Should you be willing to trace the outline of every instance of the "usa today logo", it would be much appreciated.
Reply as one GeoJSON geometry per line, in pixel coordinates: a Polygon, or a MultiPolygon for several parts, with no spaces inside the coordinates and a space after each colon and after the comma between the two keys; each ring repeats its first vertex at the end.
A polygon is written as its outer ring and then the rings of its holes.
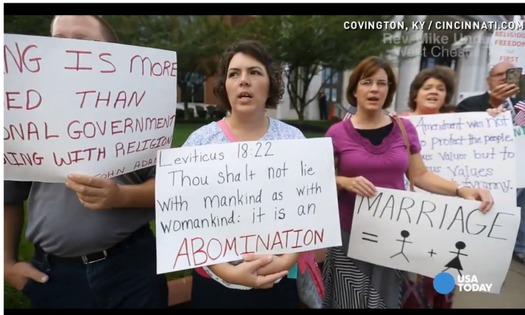
{"type": "Polygon", "coordinates": [[[489,292],[493,284],[484,283],[480,283],[475,275],[458,275],[456,281],[452,274],[446,272],[442,272],[437,274],[434,278],[433,283],[434,289],[439,293],[444,295],[453,292],[457,285],[459,292],[489,292]]]}

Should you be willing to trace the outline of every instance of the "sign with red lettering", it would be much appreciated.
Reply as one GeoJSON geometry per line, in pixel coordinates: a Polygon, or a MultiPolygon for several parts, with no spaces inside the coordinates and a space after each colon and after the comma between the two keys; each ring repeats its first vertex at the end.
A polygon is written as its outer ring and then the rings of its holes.
{"type": "Polygon", "coordinates": [[[64,182],[68,173],[80,172],[103,177],[111,177],[127,173],[149,166],[154,166],[156,162],[156,150],[170,148],[174,128],[177,97],[177,61],[176,52],[135,46],[91,41],[34,36],[4,34],[4,179],[11,180],[53,182],[64,182]]]}
{"type": "Polygon", "coordinates": [[[157,273],[164,273],[237,260],[247,253],[274,254],[289,253],[341,245],[341,241],[332,143],[330,137],[309,139],[243,142],[178,148],[159,151],[157,156],[156,197],[157,273]]]}
{"type": "Polygon", "coordinates": [[[517,67],[521,67],[525,70],[525,30],[495,30],[491,38],[489,53],[489,65],[492,66],[500,62],[509,62],[513,64],[517,67]]]}

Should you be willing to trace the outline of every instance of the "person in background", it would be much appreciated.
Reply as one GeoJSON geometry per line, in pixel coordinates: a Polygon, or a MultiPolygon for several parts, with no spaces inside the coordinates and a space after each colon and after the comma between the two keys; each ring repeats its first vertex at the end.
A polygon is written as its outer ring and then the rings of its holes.
{"type": "MultiPolygon", "coordinates": [[[[4,281],[24,293],[29,299],[33,308],[167,308],[168,300],[167,278],[156,273],[156,241],[148,222],[155,218],[155,167],[150,167],[110,179],[70,173],[65,184],[55,183],[4,181],[4,281]],[[31,263],[18,260],[18,248],[24,221],[24,207],[22,203],[28,200],[26,238],[36,247],[31,263]]],[[[51,27],[51,34],[56,37],[111,42],[117,42],[117,34],[101,17],[93,15],[75,16],[54,16],[51,27]]]]}
{"type": "MultiPolygon", "coordinates": [[[[228,48],[221,58],[218,77],[214,87],[214,93],[231,114],[220,121],[210,123],[193,132],[182,146],[191,146],[226,143],[234,141],[256,141],[286,139],[303,139],[304,135],[297,128],[266,116],[266,108],[275,108],[284,93],[281,68],[274,62],[264,46],[258,41],[241,41],[228,48]]],[[[298,253],[280,255],[265,255],[249,254],[244,256],[242,261],[218,264],[207,267],[194,269],[191,303],[194,308],[300,308],[295,279],[287,278],[288,270],[297,262],[298,253]]]]}
{"type": "Polygon", "coordinates": [[[450,103],[455,92],[455,73],[451,68],[437,65],[431,68],[427,68],[420,71],[416,76],[410,85],[408,105],[410,112],[407,114],[416,115],[422,115],[444,113],[452,112],[454,108],[450,103]]]}
{"type": "Polygon", "coordinates": [[[377,193],[376,187],[405,190],[404,176],[410,163],[414,186],[436,194],[462,197],[466,199],[480,200],[480,210],[487,213],[494,203],[490,191],[459,185],[452,181],[447,180],[427,170],[420,153],[421,148],[416,129],[408,119],[400,119],[408,136],[410,153],[409,159],[402,132],[396,120],[383,111],[390,106],[397,86],[393,71],[390,65],[379,57],[371,56],[360,62],[355,68],[350,76],[346,94],[349,104],[356,104],[357,112],[348,119],[332,125],[326,134],[333,142],[342,240],[343,246],[329,248],[324,264],[323,275],[326,292],[323,308],[400,308],[405,272],[349,258],[347,255],[356,195],[371,197],[377,193]]]}
{"type": "MultiPolygon", "coordinates": [[[[517,188],[517,204],[521,209],[521,221],[518,232],[517,238],[514,249],[514,259],[523,264],[525,264],[525,187],[517,188]]],[[[525,126],[525,99],[521,99],[514,105],[515,115],[513,120],[516,126],[525,126]]],[[[523,176],[524,172],[523,170],[525,166],[522,164],[517,164],[517,171],[519,176],[523,176]]]]}
{"type": "MultiPolygon", "coordinates": [[[[439,65],[421,70],[416,76],[410,85],[408,105],[410,112],[406,114],[402,114],[399,116],[412,115],[426,115],[452,112],[454,107],[449,104],[455,92],[455,85],[456,77],[454,72],[451,68],[439,65]]],[[[411,287],[413,290],[406,290],[402,298],[402,308],[451,308],[453,301],[454,291],[444,295],[439,293],[434,289],[433,282],[433,278],[422,276],[418,276],[415,283],[406,278],[406,285],[411,287]]]]}
{"type": "Polygon", "coordinates": [[[519,87],[514,84],[508,84],[506,80],[506,71],[515,66],[511,63],[507,62],[500,62],[492,67],[489,71],[486,81],[489,89],[485,93],[469,97],[460,102],[457,107],[456,112],[462,112],[485,111],[490,108],[496,108],[503,104],[506,108],[509,102],[513,104],[517,101],[511,98],[512,96],[519,92],[519,87]]]}
{"type": "MultiPolygon", "coordinates": [[[[521,99],[522,100],[512,97],[520,92],[519,86],[507,83],[506,73],[508,69],[516,67],[512,63],[506,62],[500,62],[492,67],[487,78],[487,82],[489,89],[486,93],[468,98],[464,100],[458,105],[457,112],[487,111],[490,115],[494,116],[509,109],[515,126],[525,126],[525,100],[521,99]]],[[[517,206],[521,208],[521,221],[514,249],[514,259],[520,263],[525,264],[525,188],[517,188],[517,206]]],[[[517,164],[517,170],[518,174],[523,174],[523,165],[517,164]]]]}

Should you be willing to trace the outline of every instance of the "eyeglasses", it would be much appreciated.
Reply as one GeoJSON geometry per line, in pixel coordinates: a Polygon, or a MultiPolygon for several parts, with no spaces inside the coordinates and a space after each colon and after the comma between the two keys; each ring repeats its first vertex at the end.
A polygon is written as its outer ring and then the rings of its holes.
{"type": "Polygon", "coordinates": [[[379,80],[375,81],[371,79],[364,79],[359,81],[359,84],[362,86],[370,88],[374,85],[374,83],[376,84],[378,88],[383,89],[388,87],[391,83],[385,80],[379,80]]]}
{"type": "Polygon", "coordinates": [[[506,72],[501,72],[499,73],[491,74],[490,77],[502,77],[506,75],[506,72]]]}

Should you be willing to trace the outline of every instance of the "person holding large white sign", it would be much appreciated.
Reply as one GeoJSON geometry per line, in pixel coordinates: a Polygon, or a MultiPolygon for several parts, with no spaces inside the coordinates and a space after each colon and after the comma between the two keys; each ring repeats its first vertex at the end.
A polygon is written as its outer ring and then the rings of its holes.
{"type": "Polygon", "coordinates": [[[106,179],[155,165],[156,150],[170,148],[174,129],[177,93],[176,82],[176,53],[171,51],[90,41],[60,40],[44,37],[5,34],[5,82],[4,117],[4,179],[11,180],[51,182],[63,183],[70,173],[85,173],[106,179]]]}
{"type": "MultiPolygon", "coordinates": [[[[511,114],[514,125],[521,126],[525,125],[525,100],[519,100],[514,97],[519,91],[519,86],[509,82],[507,73],[510,68],[522,72],[522,68],[515,68],[515,64],[508,61],[497,62],[490,70],[487,80],[489,91],[481,95],[471,97],[466,99],[458,105],[458,112],[487,111],[493,116],[508,110],[511,114]]],[[[516,204],[521,208],[522,223],[517,238],[514,251],[515,258],[521,263],[525,265],[525,187],[523,187],[523,172],[524,164],[519,159],[517,163],[518,185],[516,204]]],[[[496,33],[500,35],[506,35],[505,32],[497,31],[496,33]]],[[[519,154],[520,148],[517,149],[519,154]]],[[[521,31],[520,34],[525,34],[521,31]]],[[[517,73],[518,76],[522,73],[517,73]]]]}
{"type": "MultiPolygon", "coordinates": [[[[508,271],[513,244],[519,224],[517,207],[510,208],[501,203],[496,203],[488,213],[479,212],[479,202],[444,196],[378,188],[378,193],[372,197],[357,197],[352,228],[352,239],[349,246],[349,253],[358,259],[392,268],[414,272],[435,279],[434,283],[437,287],[440,281],[437,276],[444,272],[451,276],[461,292],[463,285],[477,283],[480,292],[499,293],[508,271]],[[468,279],[477,279],[470,283],[468,279]],[[363,237],[371,234],[375,236],[363,237]]],[[[426,295],[419,297],[425,300],[430,297],[428,290],[423,289],[426,295]]],[[[454,290],[453,282],[446,292],[454,290]]]]}
{"type": "MultiPolygon", "coordinates": [[[[406,114],[399,115],[428,115],[451,112],[452,108],[450,103],[455,92],[455,83],[456,77],[454,71],[449,67],[437,65],[433,67],[421,70],[415,77],[411,83],[409,91],[408,107],[410,108],[410,112],[406,114]]],[[[436,291],[433,286],[433,277],[418,276],[415,282],[407,278],[407,290],[410,294],[404,293],[401,305],[402,308],[451,308],[452,306],[454,291],[447,294],[442,294],[436,291]]]]}
{"type": "MultiPolygon", "coordinates": [[[[219,75],[214,90],[220,101],[231,113],[226,119],[206,125],[192,133],[182,147],[227,143],[234,141],[260,141],[260,149],[256,144],[239,146],[240,157],[272,155],[271,144],[268,140],[287,139],[303,139],[304,135],[296,128],[266,116],[266,108],[275,107],[283,94],[282,72],[278,64],[273,62],[265,47],[261,43],[254,41],[243,41],[232,46],[223,54],[219,67],[219,75]]],[[[193,270],[192,306],[198,308],[298,308],[299,304],[295,280],[287,277],[288,271],[297,261],[297,253],[289,253],[280,256],[249,254],[241,261],[234,263],[221,263],[204,268],[200,267],[193,270]],[[249,290],[253,288],[265,290],[249,290]]],[[[244,171],[228,174],[228,170],[235,169],[233,164],[223,171],[223,181],[240,180],[249,181],[254,172],[247,165],[244,171]]],[[[283,176],[289,166],[284,165],[275,165],[273,176],[283,176]]],[[[254,220],[262,220],[264,211],[258,206],[254,206],[254,220]]],[[[200,161],[206,159],[225,159],[219,154],[206,156],[198,154],[196,158],[200,161]]],[[[260,197],[254,186],[247,199],[255,202],[260,197]]],[[[225,221],[234,221],[238,218],[232,212],[232,217],[225,221]]],[[[281,216],[280,210],[276,209],[275,216],[281,216]]],[[[199,181],[198,176],[190,181],[199,181]]],[[[210,197],[210,204],[215,201],[210,197]]]]}
{"type": "MultiPolygon", "coordinates": [[[[348,247],[352,226],[356,196],[372,197],[377,194],[376,187],[405,190],[404,176],[409,167],[415,185],[428,191],[439,194],[481,200],[480,209],[484,212],[489,211],[493,203],[489,190],[464,187],[428,171],[420,154],[421,147],[416,129],[410,121],[387,115],[383,110],[390,106],[396,90],[396,81],[394,73],[390,65],[379,57],[368,57],[359,63],[350,76],[347,91],[347,98],[350,104],[356,104],[357,112],[348,119],[332,125],[326,134],[333,140],[337,174],[336,180],[339,192],[339,208],[343,246],[328,249],[324,270],[324,277],[327,294],[323,306],[327,308],[399,308],[401,292],[404,274],[397,270],[350,258],[348,247]]],[[[368,238],[372,242],[377,241],[377,234],[370,229],[358,237],[368,238]]]]}
{"type": "Polygon", "coordinates": [[[461,101],[456,108],[456,112],[485,111],[490,108],[496,108],[505,103],[511,105],[515,104],[517,100],[510,98],[519,92],[519,88],[516,84],[507,82],[507,70],[515,67],[514,64],[510,62],[504,61],[496,64],[490,69],[486,79],[488,90],[482,94],[469,97],[461,101]]]}
{"type": "MultiPolygon", "coordinates": [[[[514,142],[518,143],[521,133],[520,128],[514,126],[514,138],[510,113],[490,117],[486,112],[472,113],[424,115],[409,115],[408,117],[417,128],[426,166],[441,176],[469,186],[490,188],[495,201],[495,206],[486,217],[473,213],[463,217],[463,211],[447,206],[448,212],[455,220],[446,219],[447,214],[443,213],[439,224],[450,221],[449,228],[464,222],[465,229],[447,229],[439,238],[441,244],[444,239],[464,239],[457,245],[464,250],[467,243],[470,249],[469,256],[473,257],[487,254],[487,249],[479,250],[482,243],[485,248],[488,243],[483,233],[469,233],[469,225],[477,216],[477,226],[491,226],[491,230],[501,229],[504,233],[503,237],[499,236],[494,239],[490,253],[499,259],[491,266],[473,266],[469,268],[469,274],[465,276],[465,270],[451,268],[444,272],[453,277],[460,291],[467,291],[466,286],[475,287],[484,292],[498,293],[507,273],[519,224],[519,208],[515,207],[515,176],[519,152],[519,148],[514,149],[514,142]],[[456,146],[443,139],[456,138],[460,140],[456,146]],[[470,240],[465,243],[465,230],[470,234],[470,240]]],[[[368,247],[369,243],[358,235],[352,234],[349,253],[357,259],[428,275],[421,283],[407,291],[408,308],[432,307],[432,302],[438,302],[441,307],[452,303],[444,294],[454,291],[454,281],[444,290],[436,293],[433,287],[439,285],[440,272],[446,268],[436,269],[431,260],[440,260],[433,257],[438,250],[430,250],[425,258],[424,252],[412,253],[421,256],[406,265],[393,265],[390,256],[385,255],[382,260],[375,260],[384,247],[378,247],[376,252],[368,247]]],[[[417,100],[417,106],[433,107],[444,98],[444,93],[434,86],[415,93],[421,74],[431,73],[432,69],[428,68],[420,72],[411,86],[409,106],[414,96],[417,100]]],[[[378,236],[393,246],[396,242],[394,238],[383,238],[387,234],[403,232],[406,236],[407,244],[413,243],[409,236],[414,234],[414,229],[409,225],[399,226],[397,221],[384,220],[378,236]]],[[[433,243],[437,232],[429,229],[418,230],[418,240],[434,248],[433,243]]],[[[356,216],[353,221],[354,226],[370,226],[369,220],[356,216]]],[[[428,203],[437,204],[443,199],[429,194],[428,203]]],[[[436,211],[425,208],[423,216],[428,217],[429,213],[436,215],[436,211]]],[[[402,211],[409,211],[406,203],[402,211]]],[[[387,197],[391,202],[398,197],[387,197]]],[[[355,204],[361,204],[359,200],[355,204]]]]}
{"type": "MultiPolygon", "coordinates": [[[[470,274],[491,283],[490,289],[485,291],[497,293],[506,275],[510,261],[510,255],[519,215],[512,201],[515,197],[514,181],[515,167],[512,131],[512,124],[510,116],[492,117],[483,112],[464,114],[439,114],[439,109],[447,105],[454,90],[453,77],[448,79],[436,77],[422,81],[430,73],[438,73],[438,67],[423,69],[413,81],[410,87],[409,107],[414,110],[408,117],[416,127],[422,147],[421,153],[427,168],[445,178],[473,187],[483,187],[491,190],[496,206],[491,211],[489,216],[477,216],[488,225],[491,218],[504,216],[509,218],[504,229],[507,234],[507,238],[499,239],[495,250],[490,253],[501,259],[491,268],[474,270],[470,267],[470,274]],[[461,145],[454,145],[443,140],[453,137],[461,140],[461,145]],[[419,110],[431,108],[435,110],[419,110]]],[[[419,253],[422,257],[420,268],[429,268],[421,273],[413,263],[399,268],[431,276],[419,276],[416,283],[410,283],[409,293],[405,294],[403,307],[410,308],[448,308],[452,307],[454,288],[453,284],[447,288],[438,290],[441,269],[433,268],[429,260],[436,260],[433,253],[429,256],[419,253]]],[[[481,235],[475,234],[473,240],[468,242],[471,256],[486,254],[486,249],[480,250],[475,242],[487,243],[481,235]]],[[[440,240],[448,237],[461,239],[465,236],[451,230],[452,234],[439,236],[440,240]]],[[[429,244],[436,238],[435,231],[429,230],[424,243],[429,244]]],[[[451,269],[445,272],[452,277],[464,271],[451,269]]],[[[434,195],[430,195],[429,200],[436,202],[443,200],[434,195]]],[[[364,260],[370,261],[368,257],[360,256],[354,249],[353,254],[364,260]]],[[[357,238],[350,241],[354,246],[362,242],[357,238]]],[[[388,230],[400,231],[398,227],[393,224],[388,230]]],[[[390,265],[390,259],[385,259],[380,264],[390,265]]],[[[456,281],[460,291],[463,283],[456,281]]],[[[406,226],[408,234],[411,228],[406,226]]]]}
{"type": "MultiPolygon", "coordinates": [[[[516,170],[513,129],[509,113],[493,117],[484,112],[458,114],[412,115],[407,117],[417,128],[426,166],[441,176],[472,187],[489,187],[496,204],[486,216],[473,211],[472,203],[444,198],[418,190],[422,196],[409,196],[410,200],[420,199],[416,204],[425,205],[417,208],[407,203],[402,192],[385,198],[388,202],[405,200],[400,215],[395,214],[395,220],[388,220],[384,210],[382,220],[376,221],[383,246],[394,246],[397,242],[393,235],[402,236],[400,233],[406,234],[406,241],[426,246],[428,251],[424,252],[419,245],[407,248],[406,255],[419,257],[409,263],[391,259],[386,254],[381,261],[378,254],[384,248],[375,246],[375,251],[369,247],[370,243],[362,240],[358,234],[352,234],[349,252],[354,258],[421,274],[434,279],[417,288],[423,290],[424,296],[420,303],[432,296],[430,289],[439,287],[439,276],[442,271],[454,278],[460,290],[463,284],[473,284],[462,280],[476,276],[479,284],[491,284],[483,292],[498,293],[507,274],[519,224],[520,211],[515,204],[515,178],[516,170]],[[445,270],[448,260],[444,261],[442,255],[435,257],[436,253],[443,252],[442,244],[448,243],[454,248],[457,242],[462,242],[457,249],[470,256],[461,258],[464,269],[452,268],[445,270]],[[489,255],[499,258],[491,263],[476,264],[481,256],[489,255]],[[411,217],[408,223],[403,220],[405,213],[411,217]],[[458,139],[456,144],[449,143],[446,139],[458,139]],[[425,223],[432,222],[430,228],[425,223]],[[503,232],[496,236],[495,231],[503,232]],[[425,225],[427,229],[418,229],[425,225]],[[481,228],[475,231],[473,226],[481,228]],[[417,235],[417,240],[412,238],[417,235]],[[467,278],[461,277],[468,274],[467,278]]],[[[356,226],[370,226],[373,220],[356,214],[352,223],[356,226]]],[[[453,283],[445,290],[435,292],[434,297],[454,291],[453,283]]],[[[380,203],[379,198],[373,200],[380,203]]],[[[457,261],[452,264],[458,266],[457,261]]]]}
{"type": "MultiPolygon", "coordinates": [[[[517,179],[517,183],[518,187],[522,187],[517,191],[517,203],[521,208],[521,222],[515,246],[514,250],[515,258],[523,264],[525,264],[525,177],[522,169],[525,168],[525,125],[523,126],[515,126],[514,132],[516,139],[516,148],[517,168],[522,170],[519,174],[517,179]]],[[[525,108],[523,112],[525,115],[525,108]]]]}
{"type": "MultiPolygon", "coordinates": [[[[154,60],[159,57],[168,58],[170,64],[176,64],[176,53],[137,47],[106,43],[116,41],[116,34],[100,16],[55,16],[51,29],[53,36],[65,39],[5,34],[5,101],[4,156],[6,179],[15,181],[4,181],[4,280],[29,297],[33,308],[168,308],[168,293],[166,276],[156,274],[155,238],[148,224],[154,218],[155,186],[154,181],[156,152],[149,146],[131,145],[136,120],[126,116],[130,111],[140,115],[134,108],[157,108],[157,94],[176,103],[176,71],[162,78],[152,78],[149,74],[130,74],[129,64],[122,68],[117,66],[134,55],[154,60]],[[36,246],[31,264],[18,260],[19,239],[24,220],[23,202],[28,199],[26,238],[36,246]],[[51,154],[77,147],[69,152],[59,166],[48,160],[51,154]],[[60,133],[56,128],[69,121],[70,133],[60,133]],[[76,174],[69,176],[65,185],[66,175],[75,171],[84,171],[95,176],[76,174]],[[122,152],[110,150],[120,141],[124,141],[122,152]],[[128,164],[116,158],[120,153],[128,155],[128,164]],[[124,132],[129,139],[117,138],[124,132]],[[149,85],[156,86],[153,90],[147,90],[149,85]],[[135,156],[132,151],[141,151],[135,156]]],[[[166,117],[172,117],[176,107],[167,101],[162,107],[166,117]]],[[[154,132],[172,133],[163,122],[156,122],[154,132]]]]}
{"type": "MultiPolygon", "coordinates": [[[[520,263],[525,264],[525,177],[518,171],[516,181],[516,188],[517,204],[521,209],[521,222],[514,250],[514,258],[520,263]]],[[[515,156],[517,170],[522,170],[525,164],[525,100],[521,100],[515,106],[516,114],[514,118],[514,132],[516,148],[516,152],[515,156]]],[[[497,108],[486,110],[492,115],[499,115],[507,110],[501,106],[497,108]]]]}

